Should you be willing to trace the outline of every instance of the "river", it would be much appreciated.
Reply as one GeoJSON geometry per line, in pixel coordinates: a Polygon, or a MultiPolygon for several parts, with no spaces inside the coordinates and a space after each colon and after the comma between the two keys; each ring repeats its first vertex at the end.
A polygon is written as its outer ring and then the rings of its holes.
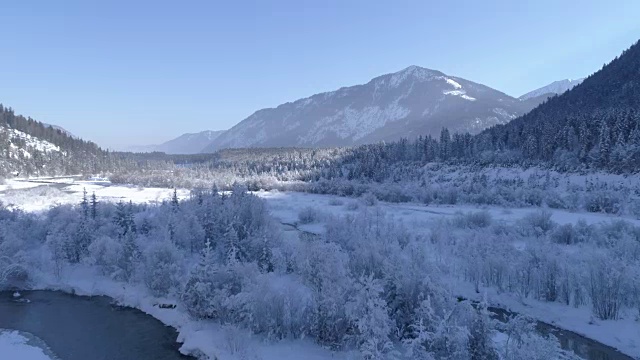
{"type": "Polygon", "coordinates": [[[29,302],[16,302],[11,292],[0,292],[0,328],[14,329],[31,333],[43,340],[61,360],[184,360],[193,358],[181,355],[178,350],[179,345],[176,341],[178,335],[175,329],[166,326],[156,319],[138,310],[113,305],[111,298],[100,296],[86,297],[51,291],[27,291],[21,292],[23,300],[28,298],[29,302]]]}

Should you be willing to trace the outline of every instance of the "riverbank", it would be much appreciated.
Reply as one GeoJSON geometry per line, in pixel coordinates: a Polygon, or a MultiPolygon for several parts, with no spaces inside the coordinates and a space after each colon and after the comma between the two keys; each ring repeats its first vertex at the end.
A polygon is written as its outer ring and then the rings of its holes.
{"type": "Polygon", "coordinates": [[[65,270],[61,280],[50,278],[40,278],[33,289],[61,291],[71,294],[87,296],[107,296],[115,300],[120,305],[137,309],[157,319],[166,325],[175,328],[178,332],[177,342],[181,344],[179,349],[180,353],[201,359],[236,360],[298,360],[302,358],[310,360],[345,360],[352,359],[356,352],[336,352],[325,349],[309,340],[293,340],[271,341],[259,336],[252,335],[249,331],[233,326],[225,326],[209,321],[193,320],[184,310],[176,298],[158,298],[150,295],[143,287],[120,283],[99,275],[91,267],[78,266],[65,270]],[[176,307],[162,307],[161,304],[170,304],[176,307]]]}

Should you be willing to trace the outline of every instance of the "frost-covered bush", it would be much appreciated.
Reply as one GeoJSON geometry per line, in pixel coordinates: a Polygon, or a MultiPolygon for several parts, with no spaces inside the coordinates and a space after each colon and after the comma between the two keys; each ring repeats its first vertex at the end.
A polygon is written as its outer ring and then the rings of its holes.
{"type": "Polygon", "coordinates": [[[344,203],[343,199],[335,198],[336,197],[329,199],[328,204],[331,206],[342,206],[344,203]]]}
{"type": "Polygon", "coordinates": [[[300,211],[298,215],[298,219],[299,223],[303,224],[307,224],[312,223],[318,221],[319,217],[318,211],[315,209],[311,207],[306,207],[300,211]]]}
{"type": "Polygon", "coordinates": [[[578,360],[578,357],[565,352],[561,349],[560,344],[556,338],[552,336],[546,338],[536,333],[534,321],[521,316],[517,316],[510,319],[507,323],[502,326],[502,333],[500,337],[499,348],[500,358],[504,360],[542,360],[555,359],[578,360]]]}
{"type": "Polygon", "coordinates": [[[25,266],[15,259],[12,259],[5,256],[0,256],[0,289],[11,288],[23,288],[29,285],[30,277],[29,272],[25,266]]]}
{"type": "Polygon", "coordinates": [[[586,210],[590,212],[601,212],[613,214],[617,214],[621,212],[623,207],[624,199],[621,193],[607,190],[594,190],[586,193],[584,201],[586,210]]]}
{"type": "Polygon", "coordinates": [[[346,209],[350,211],[354,211],[358,209],[359,208],[359,204],[357,202],[353,201],[349,202],[345,205],[346,209]]]}
{"type": "Polygon", "coordinates": [[[115,278],[118,271],[119,260],[122,255],[123,247],[120,242],[108,236],[101,236],[93,241],[89,248],[89,253],[91,258],[102,274],[110,277],[115,278]]]}
{"type": "Polygon", "coordinates": [[[393,327],[393,323],[388,314],[386,303],[383,297],[383,287],[381,281],[374,279],[372,275],[365,277],[361,277],[355,284],[354,292],[346,305],[347,315],[355,331],[352,337],[352,339],[359,348],[365,359],[378,360],[387,359],[387,354],[393,352],[393,345],[390,338],[392,334],[393,327]]]}
{"type": "Polygon", "coordinates": [[[264,334],[268,337],[276,339],[291,338],[303,338],[311,332],[312,317],[315,306],[313,292],[303,284],[294,276],[289,275],[285,276],[272,273],[259,275],[252,287],[247,290],[247,297],[244,310],[248,315],[247,324],[254,332],[264,334]]]}
{"type": "Polygon", "coordinates": [[[568,245],[573,244],[577,242],[577,238],[572,224],[564,224],[555,228],[550,234],[550,239],[554,242],[560,244],[564,244],[568,245]]]}
{"type": "Polygon", "coordinates": [[[491,214],[487,211],[478,211],[480,212],[457,213],[454,218],[453,222],[457,227],[464,228],[468,228],[472,229],[483,228],[489,227],[493,222],[491,214]]]}
{"type": "Polygon", "coordinates": [[[541,236],[547,233],[555,227],[556,223],[551,220],[551,212],[544,210],[540,210],[529,214],[523,219],[522,224],[522,230],[524,234],[531,235],[541,236]]]}
{"type": "Polygon", "coordinates": [[[372,193],[369,192],[364,194],[361,197],[361,202],[366,206],[374,206],[377,204],[378,200],[376,196],[372,193]]]}
{"type": "Polygon", "coordinates": [[[587,284],[592,304],[592,308],[594,315],[603,320],[617,320],[624,301],[624,293],[627,289],[629,279],[630,281],[628,270],[624,264],[610,257],[599,255],[594,255],[593,259],[590,263],[590,267],[587,280],[587,284]]]}
{"type": "Polygon", "coordinates": [[[150,244],[143,254],[144,262],[144,281],[147,287],[154,296],[166,296],[173,293],[178,290],[183,275],[181,266],[182,260],[175,246],[167,241],[161,241],[150,244]]]}

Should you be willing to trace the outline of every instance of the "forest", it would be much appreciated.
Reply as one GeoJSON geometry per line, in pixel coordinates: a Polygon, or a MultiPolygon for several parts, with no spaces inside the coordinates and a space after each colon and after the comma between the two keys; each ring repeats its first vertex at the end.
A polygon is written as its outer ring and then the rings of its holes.
{"type": "MultiPolygon", "coordinates": [[[[526,299],[590,308],[596,319],[613,320],[640,311],[640,245],[640,229],[622,221],[601,224],[558,225],[542,210],[509,227],[484,212],[462,213],[439,222],[429,232],[415,233],[371,202],[353,211],[351,216],[328,219],[325,233],[317,236],[287,236],[269,213],[263,201],[238,185],[231,193],[208,190],[195,190],[189,199],[180,202],[175,196],[158,205],[101,202],[87,193],[79,205],[56,207],[40,215],[1,209],[0,260],[0,286],[25,288],[51,277],[63,282],[75,268],[125,284],[137,284],[154,296],[174,300],[193,317],[235,326],[274,340],[311,338],[317,343],[337,350],[359,349],[363,359],[530,359],[571,358],[553,338],[545,338],[534,331],[529,320],[518,316],[503,324],[493,319],[483,303],[473,303],[459,299],[459,288],[466,286],[477,291],[490,288],[526,299]],[[512,340],[500,347],[493,341],[498,331],[512,340]]],[[[299,222],[304,224],[329,215],[310,209],[300,212],[299,222]]]]}

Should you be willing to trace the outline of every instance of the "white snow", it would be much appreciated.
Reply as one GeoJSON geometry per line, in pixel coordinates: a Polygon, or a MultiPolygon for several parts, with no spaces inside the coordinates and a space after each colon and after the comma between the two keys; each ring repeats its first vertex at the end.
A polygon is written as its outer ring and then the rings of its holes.
{"type": "Polygon", "coordinates": [[[10,146],[10,156],[14,158],[19,157],[18,153],[21,153],[24,158],[31,158],[34,154],[28,153],[27,149],[32,149],[36,151],[45,153],[54,152],[60,152],[61,150],[59,147],[49,142],[32,136],[23,132],[13,129],[4,127],[0,127],[0,132],[6,133],[11,143],[10,146]],[[19,139],[25,143],[28,148],[26,149],[16,146],[12,141],[18,139],[19,139]]]}
{"type": "MultiPolygon", "coordinates": [[[[454,288],[458,295],[477,300],[487,300],[492,305],[513,311],[579,334],[615,348],[627,354],[640,357],[640,324],[632,315],[616,321],[594,321],[589,306],[574,308],[558,303],[543,302],[530,299],[523,299],[511,294],[499,292],[491,288],[483,288],[481,294],[476,294],[472,285],[451,279],[454,288]]],[[[540,208],[507,208],[466,205],[427,205],[404,203],[391,203],[379,202],[377,205],[398,222],[404,223],[415,234],[427,234],[432,225],[443,219],[452,218],[457,214],[484,210],[490,213],[493,219],[508,224],[513,224],[529,215],[539,212],[540,208]]],[[[358,199],[346,198],[330,195],[322,195],[291,192],[262,191],[254,193],[266,200],[273,216],[285,223],[296,223],[298,214],[304,208],[312,207],[318,211],[337,216],[343,216],[354,212],[348,209],[348,203],[359,202],[358,199]],[[336,199],[347,205],[343,206],[332,206],[336,199]]],[[[574,212],[563,210],[545,209],[551,212],[551,219],[558,224],[574,224],[582,220],[589,224],[609,223],[613,220],[624,220],[640,227],[640,220],[633,217],[626,217],[597,213],[574,212]]],[[[325,230],[322,223],[300,226],[300,230],[321,233],[325,230]]]]}
{"type": "MultiPolygon", "coordinates": [[[[332,352],[305,340],[293,341],[269,342],[260,337],[251,335],[246,331],[209,322],[192,320],[179,305],[176,309],[160,309],[153,305],[159,302],[178,303],[176,299],[158,299],[150,295],[141,287],[127,286],[96,274],[94,269],[79,266],[63,276],[63,283],[53,278],[41,279],[37,287],[72,291],[81,294],[111,296],[126,305],[138,308],[145,312],[178,329],[183,353],[189,353],[198,350],[221,359],[238,359],[257,356],[263,359],[297,359],[302,358],[316,360],[349,358],[349,354],[342,352],[332,352]]],[[[518,298],[514,295],[500,293],[490,288],[483,288],[480,295],[476,294],[471,285],[450,279],[458,295],[476,299],[483,296],[493,305],[508,309],[583,335],[632,355],[640,355],[640,324],[630,316],[616,321],[593,321],[589,307],[574,308],[560,304],[518,298]]],[[[432,225],[443,219],[455,217],[458,212],[488,211],[495,221],[513,224],[533,213],[539,212],[540,208],[507,208],[467,205],[427,205],[407,203],[391,203],[379,202],[378,206],[396,221],[406,224],[411,231],[417,234],[426,233],[432,225]]],[[[112,201],[157,202],[170,197],[173,191],[169,189],[128,187],[81,181],[75,181],[64,188],[63,195],[38,200],[25,196],[21,203],[13,206],[28,211],[36,211],[48,208],[56,203],[79,203],[84,187],[90,194],[95,191],[99,201],[112,201]]],[[[349,205],[357,202],[361,208],[365,206],[357,199],[335,196],[290,192],[260,191],[255,194],[266,200],[272,215],[283,223],[297,224],[300,210],[310,207],[324,213],[341,216],[353,213],[349,205]]],[[[551,213],[552,220],[560,224],[575,223],[581,220],[594,224],[622,219],[640,227],[640,220],[633,217],[625,217],[596,213],[573,212],[565,210],[546,209],[551,213]]],[[[316,222],[298,226],[300,230],[315,233],[323,233],[326,220],[322,216],[316,222]]],[[[612,175],[610,181],[632,181],[627,178],[612,175]]],[[[514,173],[514,176],[527,176],[536,170],[514,173]]],[[[37,188],[14,191],[28,195],[37,188]]],[[[178,195],[184,199],[189,193],[182,189],[178,195]]],[[[585,180],[572,179],[577,182],[585,180]]]]}
{"type": "Polygon", "coordinates": [[[550,84],[537,89],[523,95],[518,98],[521,100],[527,100],[527,99],[546,94],[561,94],[571,89],[581,83],[585,78],[580,78],[578,79],[567,79],[556,81],[550,84]]]}
{"type": "Polygon", "coordinates": [[[32,345],[30,339],[21,332],[4,329],[0,329],[0,354],[2,359],[13,360],[53,360],[52,358],[46,355],[44,350],[36,346],[32,345]]]}
{"type": "Polygon", "coordinates": [[[458,96],[466,100],[473,101],[477,100],[476,99],[467,95],[465,90],[450,90],[446,91],[447,90],[443,91],[443,94],[446,95],[458,96]]]}
{"type": "Polygon", "coordinates": [[[453,80],[449,78],[445,78],[446,82],[451,85],[456,89],[459,89],[463,87],[460,84],[453,80]]]}
{"type": "MultiPolygon", "coordinates": [[[[0,186],[0,201],[10,209],[18,209],[29,212],[43,211],[57,205],[72,204],[77,204],[82,200],[83,192],[86,189],[89,198],[94,192],[99,202],[105,201],[115,203],[119,201],[138,203],[156,204],[171,198],[174,190],[165,188],[149,188],[119,185],[113,185],[109,182],[104,180],[92,181],[77,181],[71,178],[54,178],[42,183],[44,179],[37,182],[30,182],[26,180],[10,180],[9,184],[0,186]]],[[[184,189],[177,189],[178,199],[184,199],[188,197],[190,192],[184,189]]]]}

